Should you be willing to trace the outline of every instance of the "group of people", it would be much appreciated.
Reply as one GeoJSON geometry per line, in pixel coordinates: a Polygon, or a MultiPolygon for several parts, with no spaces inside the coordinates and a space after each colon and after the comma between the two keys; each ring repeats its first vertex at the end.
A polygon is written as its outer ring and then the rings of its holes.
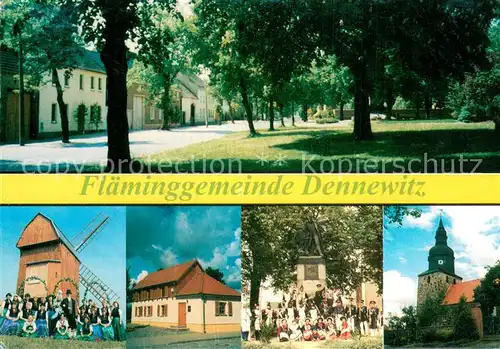
{"type": "Polygon", "coordinates": [[[72,298],[72,292],[68,289],[64,298],[63,293],[60,289],[56,295],[52,295],[35,299],[28,294],[22,296],[7,294],[0,308],[0,335],[13,335],[32,338],[76,339],[86,341],[120,341],[125,340],[121,308],[116,300],[110,307],[107,301],[103,300],[100,308],[91,300],[85,300],[79,308],[76,300],[72,298]]]}
{"type": "Polygon", "coordinates": [[[359,304],[355,304],[353,298],[346,298],[341,295],[340,291],[327,289],[318,283],[316,292],[311,297],[305,293],[303,286],[298,289],[294,287],[288,292],[283,295],[282,301],[274,310],[269,302],[262,310],[259,305],[255,304],[249,315],[254,332],[256,340],[260,339],[260,331],[263,324],[275,327],[278,341],[313,341],[337,339],[350,339],[353,333],[357,333],[362,336],[371,336],[382,335],[380,330],[383,326],[382,312],[373,300],[366,305],[363,300],[359,300],[359,304]]]}

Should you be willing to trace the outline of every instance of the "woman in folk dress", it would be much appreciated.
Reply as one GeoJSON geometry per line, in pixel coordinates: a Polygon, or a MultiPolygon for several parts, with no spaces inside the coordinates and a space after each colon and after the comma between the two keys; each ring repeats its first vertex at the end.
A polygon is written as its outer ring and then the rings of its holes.
{"type": "Polygon", "coordinates": [[[0,329],[0,335],[16,335],[19,330],[19,323],[20,315],[19,304],[12,302],[10,308],[6,314],[4,321],[0,329]]]}
{"type": "Polygon", "coordinates": [[[103,335],[103,340],[108,341],[113,341],[114,339],[114,334],[113,327],[112,327],[110,314],[107,307],[103,307],[100,314],[101,324],[103,335]]]}
{"type": "Polygon", "coordinates": [[[90,322],[90,318],[86,315],[79,319],[82,321],[82,325],[80,331],[80,332],[77,337],[78,340],[85,341],[94,341],[93,332],[93,327],[90,322]]]}
{"type": "Polygon", "coordinates": [[[351,335],[348,323],[347,322],[345,317],[342,317],[341,320],[341,333],[339,337],[339,338],[344,340],[351,339],[351,335]]]}
{"type": "Polygon", "coordinates": [[[329,317],[327,320],[326,334],[328,339],[336,339],[337,337],[337,331],[332,317],[329,317]]]}
{"type": "Polygon", "coordinates": [[[111,321],[114,333],[114,340],[117,341],[121,341],[125,340],[125,334],[122,317],[122,312],[117,301],[116,301],[112,303],[111,317],[111,321]]]}
{"type": "Polygon", "coordinates": [[[294,319],[291,324],[290,327],[291,332],[290,335],[290,340],[293,341],[301,341],[303,335],[299,324],[297,320],[298,319],[294,319]]]}
{"type": "Polygon", "coordinates": [[[48,313],[46,309],[45,303],[41,303],[40,306],[39,310],[37,313],[35,320],[37,331],[37,336],[41,338],[44,338],[49,336],[48,329],[48,313]]]}

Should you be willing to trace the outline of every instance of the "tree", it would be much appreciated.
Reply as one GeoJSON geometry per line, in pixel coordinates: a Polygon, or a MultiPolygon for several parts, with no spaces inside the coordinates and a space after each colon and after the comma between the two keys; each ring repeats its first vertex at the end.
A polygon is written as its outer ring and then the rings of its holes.
{"type": "Polygon", "coordinates": [[[148,7],[152,6],[174,13],[176,4],[175,0],[157,0],[153,2],[145,0],[118,0],[114,1],[102,0],[63,0],[78,10],[84,39],[89,43],[95,44],[98,49],[107,74],[108,108],[107,121],[108,143],[108,170],[117,172],[124,171],[130,171],[131,160],[128,133],[127,106],[126,107],[127,93],[128,49],[126,45],[127,40],[134,42],[141,34],[141,24],[147,23],[142,16],[148,16],[151,12],[148,7]]]}
{"type": "Polygon", "coordinates": [[[127,303],[131,303],[133,300],[133,292],[132,292],[135,286],[135,282],[132,279],[130,275],[130,266],[128,266],[126,270],[126,301],[127,303]]]}
{"type": "Polygon", "coordinates": [[[492,314],[494,307],[500,307],[500,259],[495,265],[487,268],[488,270],[485,276],[481,281],[481,284],[474,291],[474,299],[480,303],[482,311],[484,316],[488,316],[492,314]]]}
{"type": "Polygon", "coordinates": [[[210,70],[210,78],[225,90],[237,90],[240,94],[251,136],[257,135],[253,121],[253,109],[251,99],[255,91],[259,91],[260,77],[261,73],[260,68],[252,57],[248,55],[240,38],[240,34],[244,27],[244,20],[248,13],[242,1],[216,0],[202,0],[195,4],[194,11],[196,16],[197,38],[196,45],[198,49],[195,55],[196,62],[203,65],[210,70]]]}
{"type": "Polygon", "coordinates": [[[7,26],[12,28],[18,22],[22,28],[20,32],[22,36],[5,35],[3,44],[15,50],[19,47],[21,38],[24,49],[24,69],[28,79],[28,84],[37,89],[50,81],[56,90],[58,107],[60,113],[63,143],[69,143],[70,136],[68,110],[64,100],[64,91],[58,70],[64,70],[63,80],[69,79],[72,75],[72,70],[79,66],[84,50],[78,36],[77,17],[73,7],[58,0],[10,0],[5,2],[1,15],[2,19],[7,26]]]}
{"type": "Polygon", "coordinates": [[[141,16],[144,23],[141,24],[141,34],[138,40],[138,52],[137,60],[145,65],[134,65],[140,70],[138,83],[148,88],[148,95],[154,98],[161,96],[156,102],[164,110],[163,130],[169,130],[173,114],[171,88],[178,74],[190,70],[190,58],[193,52],[190,46],[190,34],[194,29],[191,21],[186,21],[177,13],[173,14],[161,7],[150,6],[146,9],[150,14],[141,16]]]}
{"type": "Polygon", "coordinates": [[[414,218],[419,218],[421,215],[421,209],[405,206],[396,206],[384,206],[384,214],[385,222],[391,224],[395,223],[401,226],[405,217],[410,216],[414,218]]]}
{"type": "Polygon", "coordinates": [[[304,230],[305,223],[313,221],[319,223],[321,227],[328,286],[348,291],[352,291],[365,280],[376,283],[381,291],[382,279],[382,249],[381,208],[377,206],[356,206],[350,207],[322,206],[249,206],[242,210],[242,281],[250,286],[250,304],[254,304],[258,301],[260,286],[267,280],[271,281],[273,287],[283,290],[288,288],[295,279],[296,263],[301,254],[296,238],[298,233],[304,230]]]}
{"type": "Polygon", "coordinates": [[[441,321],[447,310],[442,305],[443,300],[447,289],[442,289],[436,294],[430,295],[425,299],[423,303],[418,305],[417,310],[417,323],[419,328],[430,327],[437,324],[441,321]]]}
{"type": "Polygon", "coordinates": [[[467,303],[467,298],[462,295],[459,302],[453,310],[452,314],[453,324],[453,328],[454,336],[455,340],[476,340],[479,338],[479,334],[477,326],[472,314],[471,308],[467,303]]]}
{"type": "Polygon", "coordinates": [[[370,139],[372,135],[370,120],[369,98],[373,92],[373,73],[378,70],[380,47],[394,47],[394,56],[404,69],[415,73],[420,77],[434,81],[452,76],[462,77],[465,72],[474,70],[478,66],[486,65],[487,29],[494,15],[495,2],[491,0],[483,0],[471,2],[456,2],[441,0],[429,2],[423,1],[388,1],[382,2],[373,0],[337,1],[325,2],[318,0],[311,3],[318,18],[311,22],[322,41],[322,47],[326,52],[335,54],[340,63],[348,67],[353,75],[355,88],[354,109],[354,137],[358,140],[370,139]]]}
{"type": "Polygon", "coordinates": [[[223,271],[222,273],[219,268],[216,268],[208,267],[205,269],[205,273],[218,281],[224,284],[225,284],[223,271]]]}

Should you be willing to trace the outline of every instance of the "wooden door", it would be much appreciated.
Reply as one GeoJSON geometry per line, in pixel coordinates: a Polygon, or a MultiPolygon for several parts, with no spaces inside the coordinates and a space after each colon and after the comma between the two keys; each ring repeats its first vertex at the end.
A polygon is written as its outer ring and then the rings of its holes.
{"type": "Polygon", "coordinates": [[[186,326],[186,303],[179,303],[178,306],[178,326],[186,326]]]}
{"type": "MultiPolygon", "coordinates": [[[[10,91],[7,93],[6,120],[6,142],[19,142],[19,94],[10,91]]],[[[25,128],[24,133],[24,140],[26,141],[30,139],[30,128],[31,124],[30,120],[31,108],[31,95],[25,92],[24,97],[24,124],[25,128]]]]}

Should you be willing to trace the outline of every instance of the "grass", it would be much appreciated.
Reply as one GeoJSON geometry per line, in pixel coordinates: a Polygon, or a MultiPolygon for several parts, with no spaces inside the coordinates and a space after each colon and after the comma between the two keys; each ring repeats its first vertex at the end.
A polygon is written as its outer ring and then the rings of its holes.
{"type": "Polygon", "coordinates": [[[476,348],[491,349],[495,349],[500,348],[500,341],[489,341],[481,340],[483,341],[465,342],[454,342],[444,343],[440,342],[432,343],[424,343],[426,344],[418,343],[399,347],[395,346],[391,346],[385,345],[385,348],[390,348],[394,349],[398,348],[410,348],[414,349],[433,348],[476,348]]]}
{"type": "Polygon", "coordinates": [[[333,172],[399,172],[450,172],[453,158],[455,166],[454,172],[460,172],[459,158],[463,156],[463,172],[470,171],[477,164],[469,159],[483,160],[475,172],[500,172],[500,138],[494,131],[493,122],[467,124],[451,120],[434,120],[432,121],[372,121],[374,140],[357,142],[352,139],[352,124],[313,128],[281,128],[274,132],[262,131],[255,137],[249,137],[247,132],[238,132],[219,139],[191,145],[184,148],[161,153],[140,159],[155,172],[167,172],[174,170],[172,163],[177,165],[180,172],[209,172],[212,165],[214,173],[271,173],[286,172],[290,173],[333,172]],[[430,161],[424,166],[424,153],[428,159],[439,159],[435,162],[430,161]],[[419,163],[414,159],[420,159],[419,163]]]}
{"type": "Polygon", "coordinates": [[[7,349],[15,349],[19,348],[30,349],[40,349],[44,348],[57,349],[88,349],[86,348],[95,349],[111,349],[126,348],[126,342],[86,342],[74,340],[65,340],[43,339],[31,339],[12,336],[0,336],[0,343],[4,344],[7,349]]]}
{"type": "Polygon", "coordinates": [[[288,342],[282,343],[275,341],[270,343],[252,342],[242,342],[242,348],[245,349],[313,349],[364,349],[381,349],[383,346],[381,337],[365,337],[358,340],[352,340],[344,341],[338,340],[330,341],[308,342],[288,342]]]}

